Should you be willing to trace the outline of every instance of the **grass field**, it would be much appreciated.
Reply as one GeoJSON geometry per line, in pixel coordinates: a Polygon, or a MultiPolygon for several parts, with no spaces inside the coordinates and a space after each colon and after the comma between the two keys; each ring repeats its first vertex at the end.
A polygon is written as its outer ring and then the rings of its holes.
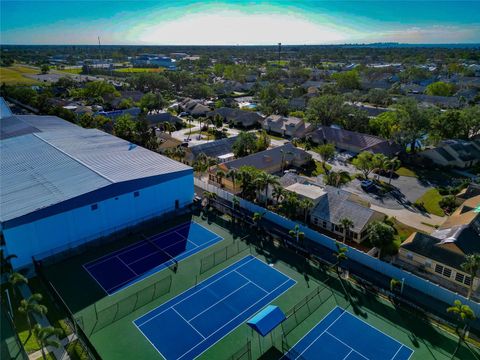
{"type": "MultiPolygon", "coordinates": [[[[170,221],[167,225],[157,225],[141,230],[147,236],[192,219],[225,239],[221,242],[179,263],[178,272],[165,269],[110,296],[106,296],[103,291],[83,268],[83,264],[141,239],[140,233],[135,232],[120,240],[94,248],[82,254],[46,268],[47,275],[79,320],[90,339],[104,359],[133,358],[140,360],[147,359],[161,359],[159,353],[131,322],[158,306],[244,257],[251,254],[268,263],[298,283],[272,302],[286,312],[320,287],[317,306],[310,311],[308,307],[302,307],[295,317],[298,321],[285,338],[286,342],[282,345],[280,327],[274,330],[271,337],[260,338],[245,323],[235,329],[201,355],[199,359],[228,359],[250,340],[253,359],[279,359],[286,344],[290,347],[303,336],[336,306],[341,306],[395,339],[415,350],[412,359],[450,360],[457,343],[456,338],[403,308],[396,306],[386,299],[348,281],[340,281],[331,269],[322,268],[305,261],[303,257],[278,246],[273,242],[257,243],[257,232],[241,226],[232,227],[226,218],[211,217],[207,220],[196,216],[187,216],[170,221]],[[223,256],[225,245],[244,243],[243,251],[205,272],[200,272],[201,260],[215,252],[223,256]],[[140,307],[136,306],[150,292],[160,290],[151,286],[170,276],[172,280],[170,289],[167,293],[140,307]]],[[[462,346],[454,359],[473,358],[470,350],[462,346]]],[[[479,350],[475,349],[476,357],[480,355],[479,350]]]]}
{"type": "Polygon", "coordinates": [[[159,73],[165,71],[165,69],[161,68],[137,68],[134,67],[130,68],[123,68],[114,70],[117,72],[128,73],[137,73],[148,72],[159,73]]]}
{"type": "Polygon", "coordinates": [[[444,216],[445,214],[443,210],[439,205],[439,202],[442,198],[442,196],[436,188],[432,188],[425,192],[421,197],[416,200],[415,204],[419,204],[419,205],[424,207],[426,211],[432,214],[440,216],[444,216]]]}
{"type": "Polygon", "coordinates": [[[417,174],[413,171],[405,167],[400,167],[396,172],[399,176],[416,177],[417,177],[417,174]]]}
{"type": "Polygon", "coordinates": [[[62,72],[72,74],[79,74],[83,71],[82,70],[81,68],[72,68],[70,69],[58,69],[59,72],[62,72]]]}
{"type": "Polygon", "coordinates": [[[25,85],[32,85],[39,84],[39,82],[33,79],[23,76],[26,74],[38,74],[40,70],[36,70],[28,67],[18,65],[14,65],[9,67],[0,67],[0,83],[4,83],[7,85],[18,85],[16,84],[25,85]]]}

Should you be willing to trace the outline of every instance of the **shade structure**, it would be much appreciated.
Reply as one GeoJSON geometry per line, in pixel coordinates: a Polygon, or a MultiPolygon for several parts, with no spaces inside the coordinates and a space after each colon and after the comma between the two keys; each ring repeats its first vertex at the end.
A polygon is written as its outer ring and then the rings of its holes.
{"type": "Polygon", "coordinates": [[[256,331],[263,336],[266,336],[287,317],[285,315],[279,307],[273,305],[269,305],[264,309],[247,321],[247,324],[256,331]]]}

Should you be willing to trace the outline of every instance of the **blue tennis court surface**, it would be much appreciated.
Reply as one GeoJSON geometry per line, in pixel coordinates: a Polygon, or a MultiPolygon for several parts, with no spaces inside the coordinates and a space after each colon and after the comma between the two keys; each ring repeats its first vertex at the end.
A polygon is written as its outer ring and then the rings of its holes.
{"type": "Polygon", "coordinates": [[[314,328],[297,343],[282,359],[288,360],[301,359],[311,360],[316,359],[341,360],[404,360],[408,360],[414,351],[341,308],[336,307],[314,328]]]}
{"type": "Polygon", "coordinates": [[[295,281],[265,263],[250,255],[193,287],[164,304],[134,321],[134,323],[163,357],[168,360],[177,359],[192,359],[196,357],[237,327],[247,320],[254,314],[294,285],[295,281]]]}
{"type": "Polygon", "coordinates": [[[140,241],[124,248],[113,252],[84,265],[84,267],[97,282],[109,295],[173,264],[172,257],[179,261],[188,257],[222,240],[221,237],[198,224],[194,222],[188,222],[152,237],[147,240],[140,241]]]}

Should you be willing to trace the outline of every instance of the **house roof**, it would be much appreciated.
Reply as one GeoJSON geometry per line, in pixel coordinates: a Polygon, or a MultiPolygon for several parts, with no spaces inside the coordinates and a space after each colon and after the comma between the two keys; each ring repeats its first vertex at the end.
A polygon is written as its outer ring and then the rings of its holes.
{"type": "Polygon", "coordinates": [[[241,158],[230,161],[223,164],[229,169],[233,168],[238,169],[243,166],[252,166],[261,170],[269,168],[274,164],[280,164],[284,155],[284,162],[290,162],[296,159],[301,158],[306,159],[311,157],[311,155],[301,149],[297,148],[290,143],[286,143],[285,145],[266,150],[241,158]]]}
{"type": "Polygon", "coordinates": [[[190,147],[192,153],[196,158],[201,152],[210,157],[217,157],[221,155],[227,154],[232,152],[232,147],[238,136],[233,136],[235,137],[225,138],[209,142],[190,147]]]}
{"type": "Polygon", "coordinates": [[[359,149],[359,151],[371,151],[375,153],[382,153],[388,155],[393,155],[399,151],[399,147],[395,144],[391,143],[384,139],[376,136],[346,130],[334,127],[321,126],[316,130],[308,135],[315,142],[320,143],[329,142],[340,148],[345,147],[355,147],[359,149]]]}
{"type": "Polygon", "coordinates": [[[106,187],[110,185],[148,178],[152,178],[178,172],[191,171],[190,167],[116,137],[95,129],[85,129],[53,116],[43,116],[26,115],[22,116],[14,116],[8,122],[0,121],[1,133],[10,135],[0,141],[0,156],[2,165],[0,171],[0,221],[5,222],[42,209],[106,187]],[[12,127],[24,127],[22,132],[11,132],[12,127]]]}
{"type": "Polygon", "coordinates": [[[352,220],[353,224],[354,224],[352,230],[356,232],[361,232],[375,214],[375,211],[350,200],[351,194],[343,190],[328,186],[326,188],[327,196],[322,197],[316,207],[313,209],[311,214],[316,217],[338,225],[343,217],[352,220]]]}
{"type": "Polygon", "coordinates": [[[244,126],[251,126],[256,124],[263,120],[263,117],[257,113],[252,111],[248,111],[234,108],[222,107],[207,113],[207,117],[214,117],[217,113],[224,119],[228,122],[240,123],[244,126]]]}
{"type": "Polygon", "coordinates": [[[297,183],[295,183],[285,187],[286,190],[297,193],[297,194],[315,201],[326,194],[326,191],[324,190],[320,187],[315,185],[309,184],[297,183]]]}
{"type": "Polygon", "coordinates": [[[473,228],[468,226],[461,226],[450,230],[449,232],[444,231],[437,233],[436,236],[419,233],[415,233],[402,243],[401,247],[407,251],[411,251],[441,263],[460,270],[461,265],[465,260],[465,255],[476,253],[480,253],[480,238],[473,228]]]}

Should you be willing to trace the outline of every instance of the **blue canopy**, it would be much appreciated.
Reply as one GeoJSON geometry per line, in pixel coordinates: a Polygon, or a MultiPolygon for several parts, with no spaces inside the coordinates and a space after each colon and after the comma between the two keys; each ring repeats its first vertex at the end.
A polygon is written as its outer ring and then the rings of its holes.
{"type": "Polygon", "coordinates": [[[248,325],[263,336],[266,336],[287,317],[285,315],[279,307],[273,305],[269,305],[253,317],[247,321],[248,325]]]}

